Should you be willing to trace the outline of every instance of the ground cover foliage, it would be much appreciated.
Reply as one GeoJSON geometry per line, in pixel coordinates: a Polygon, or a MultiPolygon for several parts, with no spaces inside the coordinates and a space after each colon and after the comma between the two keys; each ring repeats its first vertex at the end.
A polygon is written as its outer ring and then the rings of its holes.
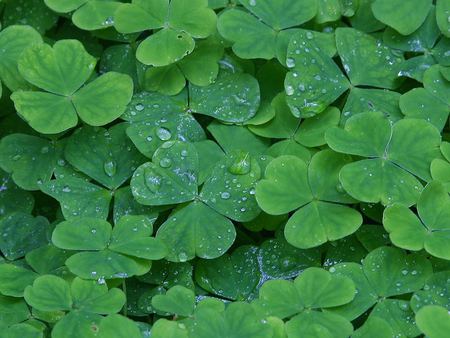
{"type": "Polygon", "coordinates": [[[450,330],[450,151],[448,118],[450,110],[450,0],[235,0],[0,0],[0,338],[142,338],[232,338],[447,337],[450,330]]]}

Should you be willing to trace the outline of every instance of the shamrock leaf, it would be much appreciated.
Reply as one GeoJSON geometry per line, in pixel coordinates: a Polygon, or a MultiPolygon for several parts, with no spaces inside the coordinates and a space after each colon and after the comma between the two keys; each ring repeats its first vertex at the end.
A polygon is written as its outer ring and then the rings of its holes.
{"type": "Polygon", "coordinates": [[[2,320],[1,323],[2,327],[7,326],[13,325],[24,321],[28,319],[30,315],[30,313],[27,305],[23,299],[19,298],[5,297],[7,296],[0,295],[0,312],[2,316],[2,320]]]}
{"type": "Polygon", "coordinates": [[[346,73],[351,82],[349,82],[332,58],[333,54],[329,54],[313,34],[306,34],[305,38],[301,33],[293,35],[289,43],[286,61],[287,67],[291,69],[285,80],[285,89],[287,96],[287,102],[294,116],[307,118],[319,114],[351,87],[351,92],[356,89],[363,93],[371,89],[353,88],[353,86],[372,86],[389,89],[398,87],[397,74],[397,65],[404,59],[379,41],[369,35],[351,28],[337,28],[336,33],[336,46],[346,73]],[[359,62],[365,59],[364,63],[359,62]]]}
{"type": "Polygon", "coordinates": [[[450,259],[450,252],[445,244],[448,241],[450,228],[450,198],[444,186],[439,182],[431,182],[423,191],[418,201],[417,205],[418,217],[410,209],[403,205],[394,204],[385,209],[383,217],[383,225],[390,235],[390,239],[395,245],[405,249],[417,251],[425,248],[425,250],[434,256],[445,259],[450,259]]]}
{"type": "Polygon", "coordinates": [[[45,5],[43,1],[37,0],[19,0],[12,2],[6,2],[3,14],[3,24],[6,26],[10,26],[16,24],[26,24],[31,26],[36,29],[39,33],[43,33],[51,28],[57,22],[58,16],[45,5]],[[26,6],[27,10],[20,10],[26,6]]]}
{"type": "Polygon", "coordinates": [[[381,318],[374,316],[370,316],[360,328],[353,333],[352,338],[367,338],[372,337],[389,338],[393,336],[393,332],[391,327],[387,321],[381,318]]]}
{"type": "Polygon", "coordinates": [[[151,29],[161,29],[151,35],[141,42],[136,52],[136,56],[139,61],[147,65],[158,66],[165,66],[175,62],[181,59],[192,52],[195,46],[195,42],[194,38],[205,38],[211,35],[214,31],[216,20],[216,16],[213,10],[207,7],[207,0],[201,0],[189,1],[183,0],[176,0],[171,2],[164,0],[147,0],[141,1],[133,0],[131,4],[122,4],[117,10],[114,15],[114,24],[117,30],[122,33],[133,33],[151,29]],[[187,9],[189,12],[189,20],[185,15],[187,9]]]}
{"type": "Polygon", "coordinates": [[[131,98],[133,86],[130,76],[112,72],[104,74],[83,86],[92,74],[96,62],[94,58],[88,54],[81,43],[76,40],[60,40],[51,47],[46,44],[40,44],[30,47],[21,55],[18,65],[21,75],[30,83],[45,91],[15,91],[11,97],[20,115],[37,131],[49,134],[58,133],[76,126],[79,116],[86,123],[97,126],[106,124],[114,120],[122,114],[131,98]],[[49,105],[52,109],[48,109],[49,105]]]}
{"type": "Polygon", "coordinates": [[[87,218],[79,218],[59,223],[53,232],[52,241],[56,247],[68,250],[76,250],[85,251],[72,255],[65,263],[73,273],[85,279],[97,279],[124,278],[134,275],[141,275],[147,272],[150,266],[150,260],[157,260],[163,258],[167,253],[167,249],[161,241],[150,236],[152,232],[152,220],[139,216],[123,216],[112,230],[110,224],[103,220],[87,218]]]}
{"type": "Polygon", "coordinates": [[[185,86],[187,81],[192,84],[198,86],[205,86],[213,83],[216,79],[219,72],[219,62],[223,54],[223,47],[214,35],[204,40],[200,40],[196,42],[196,46],[192,53],[178,61],[167,66],[148,68],[145,73],[144,80],[144,89],[152,91],[157,91],[163,94],[170,95],[174,95],[180,93],[185,86]]]}
{"type": "Polygon", "coordinates": [[[12,174],[12,178],[17,185],[22,188],[28,190],[38,190],[41,183],[49,181],[57,167],[61,164],[63,164],[61,144],[59,143],[35,136],[23,134],[11,134],[2,138],[0,144],[0,167],[7,172],[12,174]]]}
{"type": "Polygon", "coordinates": [[[143,162],[143,158],[134,147],[125,132],[126,124],[118,124],[108,130],[96,127],[83,127],[75,131],[69,139],[65,151],[65,158],[76,168],[105,186],[110,189],[116,189],[130,178],[136,167],[143,162]],[[94,159],[90,155],[93,151],[96,155],[94,159]]]}
{"type": "Polygon", "coordinates": [[[345,71],[349,78],[352,85],[357,86],[369,86],[381,88],[392,89],[397,88],[400,84],[397,77],[397,69],[398,65],[403,59],[394,53],[394,51],[371,36],[352,28],[338,28],[336,31],[336,46],[345,71]]]}
{"type": "Polygon", "coordinates": [[[138,202],[147,205],[159,205],[191,202],[190,204],[176,208],[158,230],[158,237],[165,241],[171,251],[167,258],[171,261],[185,261],[192,258],[196,255],[203,258],[215,258],[223,254],[226,249],[231,245],[235,237],[234,227],[227,217],[237,221],[249,221],[258,215],[260,211],[254,197],[254,185],[260,176],[259,163],[246,152],[233,153],[215,165],[199,194],[198,189],[199,182],[198,177],[199,166],[198,154],[194,146],[190,144],[177,141],[170,141],[163,144],[154,154],[152,162],[145,163],[136,170],[131,181],[132,192],[138,202]],[[205,223],[204,218],[214,225],[214,235],[210,231],[210,225],[205,223]]]}
{"type": "Polygon", "coordinates": [[[375,18],[398,31],[401,35],[406,35],[410,34],[420,27],[425,20],[432,4],[432,0],[413,0],[406,2],[399,0],[375,0],[372,5],[372,10],[375,18]],[[408,19],[405,19],[407,15],[408,19]]]}
{"type": "Polygon", "coordinates": [[[261,319],[251,305],[243,302],[235,302],[227,306],[226,310],[217,311],[210,307],[206,306],[201,307],[200,303],[197,308],[194,321],[191,328],[192,337],[205,338],[211,337],[226,338],[253,337],[269,338],[273,336],[271,327],[267,322],[261,319]]]}
{"type": "Polygon", "coordinates": [[[54,198],[60,203],[62,212],[65,218],[68,219],[75,218],[79,216],[88,217],[94,217],[102,219],[106,219],[109,213],[109,207],[112,196],[109,191],[87,181],[83,179],[74,177],[63,177],[63,178],[52,180],[40,186],[42,192],[54,198]]]}
{"type": "Polygon", "coordinates": [[[142,336],[136,323],[133,321],[123,316],[116,314],[112,314],[102,319],[98,328],[98,338],[107,338],[113,336],[119,338],[141,338],[142,336]]]}
{"type": "Polygon", "coordinates": [[[9,260],[14,260],[23,256],[32,250],[48,242],[47,235],[50,228],[48,220],[44,217],[40,216],[34,217],[31,215],[21,212],[16,212],[0,218],[0,231],[1,235],[0,240],[0,250],[5,257],[9,260]]]}
{"type": "Polygon", "coordinates": [[[254,0],[240,0],[240,2],[248,11],[239,8],[235,8],[225,11],[219,16],[218,25],[218,29],[220,33],[224,38],[233,42],[233,50],[236,55],[242,58],[258,58],[271,59],[276,55],[277,45],[283,43],[283,40],[288,39],[295,30],[289,29],[302,24],[313,18],[317,12],[317,0],[308,0],[300,2],[291,0],[284,0],[275,2],[268,0],[252,1],[254,0]]]}
{"type": "Polygon", "coordinates": [[[42,38],[36,30],[29,26],[24,26],[14,25],[3,29],[0,33],[0,45],[3,47],[0,50],[0,78],[5,86],[11,90],[28,89],[30,86],[22,77],[18,70],[17,63],[19,58],[27,48],[32,47],[33,45],[42,43],[42,38]]]}
{"type": "Polygon", "coordinates": [[[391,327],[394,336],[416,337],[421,333],[415,324],[414,318],[414,314],[411,309],[409,305],[409,301],[405,300],[393,299],[387,299],[377,304],[372,311],[369,318],[371,317],[375,317],[384,319],[391,327]]]}
{"type": "Polygon", "coordinates": [[[362,223],[362,217],[357,211],[338,203],[352,203],[352,199],[339,188],[338,172],[349,161],[348,157],[340,155],[329,150],[325,150],[314,155],[309,165],[297,157],[289,156],[282,156],[270,162],[266,169],[265,178],[258,183],[256,190],[256,197],[259,205],[265,212],[276,215],[286,213],[293,210],[298,209],[291,217],[286,225],[284,232],[288,242],[298,248],[311,248],[324,243],[329,240],[335,240],[347,236],[355,231],[362,223]]]}
{"type": "Polygon", "coordinates": [[[246,300],[253,297],[256,288],[260,282],[262,276],[259,270],[257,258],[257,247],[249,246],[241,246],[230,255],[226,254],[214,260],[202,260],[196,265],[195,275],[197,283],[204,289],[221,297],[233,300],[246,300]]]}
{"type": "Polygon", "coordinates": [[[349,88],[350,84],[330,56],[322,52],[320,46],[314,39],[314,35],[306,35],[307,39],[304,40],[302,35],[294,35],[289,43],[286,62],[287,67],[292,70],[286,75],[285,84],[285,89],[287,97],[287,102],[294,116],[307,118],[315,115],[323,111],[334,101],[349,88]],[[300,77],[299,74],[305,74],[300,77]]]}
{"type": "Polygon", "coordinates": [[[436,17],[437,23],[443,35],[447,37],[450,37],[450,29],[448,19],[449,10],[448,9],[449,1],[447,0],[437,0],[436,5],[436,17]]]}
{"type": "Polygon", "coordinates": [[[416,321],[419,328],[427,337],[434,338],[444,337],[447,333],[450,328],[450,316],[445,308],[438,306],[433,305],[429,305],[421,309],[416,315],[416,321]]]}
{"type": "Polygon", "coordinates": [[[182,286],[174,286],[168,290],[164,295],[157,295],[152,298],[152,304],[154,308],[160,311],[181,316],[187,316],[191,315],[194,309],[195,298],[195,294],[191,290],[186,288],[182,286]]]}
{"type": "Polygon", "coordinates": [[[0,170],[0,217],[13,212],[18,211],[18,212],[31,213],[34,205],[34,199],[32,195],[28,192],[21,189],[13,182],[11,176],[0,170]]]}
{"type": "Polygon", "coordinates": [[[60,13],[66,13],[73,12],[72,16],[72,20],[75,25],[81,29],[90,30],[103,29],[111,26],[115,23],[113,17],[115,12],[121,3],[117,1],[82,0],[71,0],[62,2],[58,0],[44,0],[45,4],[54,11],[60,13]]]}
{"type": "Polygon", "coordinates": [[[212,259],[220,256],[226,252],[233,243],[237,235],[232,222],[200,201],[194,201],[183,207],[178,208],[173,211],[168,218],[157,231],[157,238],[161,239],[166,244],[169,249],[169,253],[165,259],[176,262],[183,262],[192,259],[196,256],[207,259],[212,259]]]}
{"type": "Polygon", "coordinates": [[[309,326],[314,323],[318,330],[322,330],[333,336],[340,337],[347,337],[353,330],[352,325],[344,318],[338,315],[317,311],[321,309],[333,307],[348,303],[355,297],[355,290],[354,283],[347,277],[334,275],[322,269],[312,267],[307,269],[292,282],[285,280],[276,280],[268,281],[263,284],[259,292],[259,299],[254,302],[257,307],[262,309],[267,315],[274,315],[281,318],[293,317],[287,323],[287,332],[295,337],[299,337],[295,332],[311,333],[309,326]]]}
{"type": "Polygon", "coordinates": [[[411,298],[411,307],[416,313],[425,306],[430,305],[438,305],[448,309],[450,309],[449,295],[450,291],[449,289],[448,280],[450,277],[450,273],[447,271],[440,272],[435,272],[426,282],[422,290],[417,290],[411,298]]]}
{"type": "Polygon", "coordinates": [[[350,118],[343,129],[335,127],[328,130],[325,137],[329,146],[336,151],[369,158],[345,165],[340,172],[339,177],[343,188],[353,197],[364,202],[376,203],[380,202],[384,205],[399,203],[409,206],[416,202],[422,189],[421,183],[415,176],[426,180],[430,179],[429,167],[432,159],[439,157],[440,134],[434,126],[422,120],[414,119],[405,119],[392,124],[381,113],[371,112],[356,115],[350,118]],[[374,127],[367,130],[368,124],[374,127]]]}
{"type": "Polygon", "coordinates": [[[12,264],[2,263],[0,266],[0,292],[2,295],[14,297],[23,297],[24,290],[27,286],[32,284],[33,282],[39,275],[28,269],[18,266],[12,264]]]}
{"type": "MultiPolygon", "coordinates": [[[[406,254],[402,250],[390,247],[379,247],[368,254],[364,259],[362,265],[355,263],[340,263],[335,265],[330,268],[330,272],[334,275],[345,276],[351,278],[355,284],[357,292],[352,302],[329,310],[346,318],[352,320],[358,317],[369,309],[378,302],[378,306],[391,306],[388,304],[383,304],[385,298],[404,294],[416,291],[423,287],[423,286],[432,273],[431,263],[422,256],[415,254],[406,254]]],[[[381,312],[381,308],[376,310],[381,312]]]]}
{"type": "Polygon", "coordinates": [[[208,86],[201,87],[195,86],[191,86],[189,91],[190,99],[190,106],[193,111],[216,118],[225,122],[238,123],[247,121],[255,115],[259,106],[260,100],[259,87],[258,83],[251,75],[243,73],[237,73],[235,74],[226,74],[220,75],[216,81],[208,86]],[[224,88],[227,88],[227,96],[222,95],[224,88]]]}

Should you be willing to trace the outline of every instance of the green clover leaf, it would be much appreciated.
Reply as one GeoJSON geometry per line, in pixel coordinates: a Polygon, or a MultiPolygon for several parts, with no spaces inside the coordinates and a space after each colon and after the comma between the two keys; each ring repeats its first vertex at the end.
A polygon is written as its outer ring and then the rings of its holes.
{"type": "Polygon", "coordinates": [[[305,334],[310,331],[309,325],[314,323],[318,330],[324,330],[333,336],[342,337],[348,336],[353,330],[352,325],[344,318],[338,315],[316,311],[320,309],[333,307],[348,303],[355,297],[355,288],[353,283],[350,278],[331,274],[323,269],[311,267],[302,272],[293,282],[285,280],[274,280],[265,282],[259,292],[259,299],[254,302],[257,307],[262,309],[267,315],[274,315],[281,318],[285,318],[293,316],[287,323],[287,331],[295,337],[299,337],[297,332],[302,332],[305,334]]]}
{"type": "Polygon", "coordinates": [[[102,219],[106,219],[109,213],[109,207],[112,196],[108,190],[102,188],[83,179],[74,177],[65,177],[53,180],[52,180],[40,186],[41,191],[57,200],[60,204],[64,218],[69,219],[81,216],[86,217],[94,217],[102,219]]]}
{"type": "Polygon", "coordinates": [[[260,282],[261,277],[257,257],[257,247],[249,246],[241,246],[231,254],[226,254],[214,260],[203,260],[198,263],[196,267],[195,274],[196,280],[199,285],[206,290],[221,297],[233,300],[248,300],[254,293],[256,288],[260,282]]]}
{"type": "Polygon", "coordinates": [[[17,66],[18,60],[25,50],[34,45],[42,43],[42,37],[36,30],[29,26],[24,26],[14,25],[3,29],[0,33],[0,45],[3,47],[0,50],[0,78],[5,86],[12,91],[20,89],[28,89],[30,86],[23,78],[19,71],[17,66]]]}
{"type": "Polygon", "coordinates": [[[136,56],[139,61],[147,65],[151,65],[157,67],[166,66],[180,60],[194,50],[195,44],[194,38],[205,38],[209,36],[214,32],[216,21],[216,16],[214,11],[207,7],[207,0],[197,0],[193,1],[181,0],[168,1],[166,0],[133,0],[131,4],[122,4],[117,10],[114,15],[114,24],[117,30],[122,33],[132,33],[150,29],[161,29],[151,35],[141,42],[136,52],[136,56]],[[189,20],[185,15],[187,9],[189,12],[189,20]]]}
{"type": "Polygon", "coordinates": [[[97,181],[109,189],[116,189],[131,177],[133,172],[143,161],[144,157],[140,155],[127,136],[125,132],[127,124],[118,124],[108,130],[96,127],[83,127],[75,131],[68,140],[65,150],[65,158],[76,168],[97,181]],[[91,151],[96,154],[95,158],[90,157],[91,151]]]}
{"type": "Polygon", "coordinates": [[[17,91],[13,93],[12,98],[19,113],[33,128],[40,132],[49,134],[58,133],[76,126],[79,116],[86,123],[97,126],[106,124],[118,118],[124,111],[132,96],[133,84],[130,76],[112,72],[104,74],[83,86],[92,74],[96,62],[94,58],[88,54],[81,43],[76,40],[60,40],[52,47],[46,44],[40,44],[30,47],[21,55],[18,65],[20,73],[30,83],[45,91],[17,91]],[[51,111],[47,107],[52,107],[51,111]]]}
{"type": "Polygon", "coordinates": [[[239,1],[248,11],[238,8],[227,10],[220,15],[218,21],[218,30],[222,36],[233,43],[233,50],[236,55],[242,58],[258,58],[271,59],[277,54],[277,44],[283,44],[283,40],[290,37],[295,30],[289,29],[306,22],[313,18],[317,12],[317,0],[311,0],[302,1],[284,0],[275,2],[268,0],[261,0],[257,1],[249,0],[241,0],[239,1]]]}
{"type": "MultiPolygon", "coordinates": [[[[371,36],[352,28],[337,28],[336,33],[336,46],[346,73],[351,82],[349,82],[337,65],[332,59],[333,53],[328,53],[314,35],[301,33],[293,35],[289,43],[286,64],[291,70],[287,75],[285,81],[285,88],[288,104],[294,116],[307,118],[319,114],[351,87],[350,93],[354,90],[353,86],[372,86],[389,89],[398,87],[399,83],[397,79],[397,66],[403,59],[382,43],[371,36]]],[[[365,91],[370,89],[355,88],[356,90],[365,91]]]]}
{"type": "Polygon", "coordinates": [[[157,295],[152,298],[152,306],[156,309],[160,311],[181,316],[187,316],[191,315],[194,309],[195,299],[195,295],[192,290],[186,288],[182,286],[177,285],[169,289],[165,294],[161,295],[157,295]]]}
{"type": "Polygon", "coordinates": [[[450,316],[445,308],[438,306],[434,305],[430,305],[421,309],[416,315],[416,319],[417,325],[422,332],[426,334],[427,337],[434,338],[444,337],[447,333],[450,328],[450,316]]]}
{"type": "Polygon", "coordinates": [[[62,148],[61,143],[42,138],[35,136],[24,134],[13,134],[3,137],[0,143],[0,167],[7,172],[12,174],[12,178],[17,185],[22,188],[28,190],[38,190],[41,184],[50,180],[57,167],[64,164],[62,157],[62,148]]]}
{"type": "Polygon", "coordinates": [[[267,321],[262,320],[250,304],[239,302],[234,302],[224,310],[219,311],[200,302],[195,313],[195,319],[193,323],[191,332],[193,337],[204,338],[212,337],[225,338],[255,337],[268,338],[273,337],[271,327],[267,321]]]}
{"type": "Polygon", "coordinates": [[[7,260],[13,260],[25,256],[25,254],[38,247],[47,243],[48,242],[47,235],[50,228],[48,220],[42,216],[33,217],[32,215],[21,212],[16,212],[0,218],[0,233],[2,234],[0,238],[0,250],[7,260]]]}
{"type": "Polygon", "coordinates": [[[421,183],[415,176],[427,180],[431,179],[429,169],[432,160],[439,157],[440,134],[434,126],[422,120],[416,119],[404,119],[393,124],[381,113],[371,112],[356,115],[349,119],[343,129],[337,128],[330,128],[326,134],[326,139],[329,146],[336,151],[368,158],[344,166],[339,175],[342,186],[352,197],[364,202],[376,203],[380,202],[384,205],[399,203],[409,206],[416,202],[422,189],[421,183]],[[366,125],[373,125],[371,129],[367,130],[366,125]]]}
{"type": "Polygon", "coordinates": [[[31,213],[34,206],[34,199],[32,195],[28,192],[21,189],[14,183],[10,175],[5,173],[3,170],[0,170],[0,217],[17,211],[18,212],[31,213]]]}
{"type": "Polygon", "coordinates": [[[14,297],[23,297],[24,291],[27,286],[32,284],[33,282],[39,275],[32,271],[28,269],[18,266],[11,264],[4,263],[0,265],[0,271],[1,275],[0,280],[0,292],[2,295],[14,297]]]}
{"type": "Polygon", "coordinates": [[[387,321],[381,318],[374,316],[370,316],[360,328],[353,333],[352,338],[368,338],[372,337],[389,338],[393,336],[393,332],[391,327],[387,321]]]}
{"type": "Polygon", "coordinates": [[[436,5],[436,17],[437,23],[443,35],[447,37],[450,37],[450,28],[449,24],[448,19],[449,10],[448,9],[450,4],[448,0],[437,0],[436,5]]]}
{"type": "Polygon", "coordinates": [[[375,18],[398,31],[401,35],[409,35],[422,25],[425,20],[433,2],[429,0],[413,0],[405,2],[400,0],[375,0],[372,5],[372,10],[375,18]]]}
{"type": "Polygon", "coordinates": [[[54,11],[60,13],[66,13],[73,12],[72,17],[73,24],[78,27],[85,30],[91,30],[104,29],[110,27],[114,24],[114,13],[119,7],[121,3],[117,1],[87,0],[70,0],[61,2],[57,0],[44,0],[45,4],[54,11]]]}
{"type": "Polygon", "coordinates": [[[27,305],[23,299],[19,298],[14,298],[0,295],[0,312],[2,316],[2,327],[11,325],[23,322],[29,318],[30,312],[27,305]]]}
{"type": "MultiPolygon", "coordinates": [[[[328,310],[352,320],[358,317],[369,309],[378,302],[371,315],[375,315],[378,312],[382,312],[382,309],[376,307],[390,306],[391,303],[384,304],[386,297],[392,297],[416,291],[422,288],[427,280],[432,275],[432,270],[430,262],[422,256],[417,254],[407,254],[403,251],[399,249],[390,247],[379,247],[368,254],[363,261],[362,266],[356,263],[340,263],[331,267],[330,272],[334,275],[345,276],[352,279],[358,291],[355,296],[353,302],[328,310]]],[[[395,301],[392,299],[386,299],[389,301],[395,301]]]]}
{"type": "Polygon", "coordinates": [[[152,67],[147,69],[144,76],[144,89],[152,91],[157,91],[163,94],[170,95],[175,95],[181,92],[186,85],[186,81],[197,86],[206,86],[213,83],[216,79],[219,72],[219,62],[223,55],[223,47],[214,35],[204,40],[200,40],[196,42],[196,46],[192,53],[178,61],[167,66],[157,67],[152,67]]]}
{"type": "Polygon", "coordinates": [[[450,259],[450,252],[445,244],[448,241],[450,225],[449,221],[450,215],[450,198],[444,186],[439,182],[431,182],[423,191],[417,203],[418,218],[409,208],[403,205],[394,204],[385,209],[383,217],[383,225],[390,235],[390,239],[395,245],[405,249],[417,251],[424,248],[428,252],[434,256],[445,259],[450,259]]]}
{"type": "Polygon", "coordinates": [[[450,293],[448,282],[450,275],[449,271],[443,271],[439,272],[435,272],[426,282],[422,290],[417,290],[411,298],[411,306],[413,310],[417,313],[422,307],[429,305],[438,305],[448,309],[450,309],[449,295],[450,293]]]}
{"type": "Polygon", "coordinates": [[[249,153],[243,152],[234,153],[216,163],[199,194],[198,185],[199,160],[196,148],[191,144],[178,141],[170,141],[163,144],[155,153],[151,162],[145,163],[137,169],[131,181],[132,192],[138,202],[145,205],[163,205],[190,202],[189,204],[175,209],[169,217],[158,230],[157,236],[166,242],[171,251],[167,259],[171,261],[185,261],[192,258],[196,255],[203,258],[215,258],[223,254],[233,242],[236,234],[233,226],[227,217],[237,221],[248,221],[256,217],[260,212],[254,197],[254,185],[260,176],[260,168],[258,163],[249,153]],[[211,224],[215,224],[213,235],[209,226],[202,220],[205,216],[211,224]]]}
{"type": "Polygon", "coordinates": [[[8,26],[19,24],[26,24],[31,26],[37,30],[41,34],[53,27],[57,21],[58,16],[47,7],[43,1],[37,0],[19,0],[17,1],[5,3],[3,25],[8,26]],[[25,7],[28,10],[20,10],[25,7]]]}
{"type": "Polygon", "coordinates": [[[276,215],[286,213],[298,209],[290,218],[284,230],[287,241],[296,247],[305,249],[317,246],[331,240],[335,240],[349,235],[357,230],[362,223],[362,217],[357,211],[341,204],[352,203],[352,199],[338,187],[339,183],[338,176],[339,170],[351,159],[328,150],[324,150],[314,155],[309,165],[297,157],[289,156],[282,156],[270,162],[266,169],[265,178],[257,184],[256,195],[259,206],[267,213],[276,215]]]}
{"type": "Polygon", "coordinates": [[[112,230],[108,222],[92,218],[77,218],[59,223],[53,232],[52,241],[56,247],[68,250],[76,250],[85,251],[72,255],[65,263],[74,274],[86,279],[97,279],[124,278],[134,275],[142,275],[148,271],[152,260],[159,260],[167,255],[167,247],[158,239],[151,237],[153,219],[139,216],[123,216],[112,230]]]}

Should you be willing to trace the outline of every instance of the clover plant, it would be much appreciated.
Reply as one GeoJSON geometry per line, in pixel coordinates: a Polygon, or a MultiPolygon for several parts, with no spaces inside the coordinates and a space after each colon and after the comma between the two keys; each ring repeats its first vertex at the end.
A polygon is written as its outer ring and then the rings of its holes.
{"type": "Polygon", "coordinates": [[[449,337],[450,321],[450,0],[0,0],[0,338],[336,338],[449,337]]]}

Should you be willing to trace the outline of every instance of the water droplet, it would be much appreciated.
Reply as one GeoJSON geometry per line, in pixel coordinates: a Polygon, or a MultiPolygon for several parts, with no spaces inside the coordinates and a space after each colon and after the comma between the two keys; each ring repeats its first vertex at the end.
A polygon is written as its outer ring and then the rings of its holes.
{"type": "Polygon", "coordinates": [[[156,130],[156,134],[159,139],[163,141],[167,141],[172,137],[171,133],[167,128],[161,127],[156,130]]]}
{"type": "Polygon", "coordinates": [[[58,159],[57,164],[62,167],[65,166],[66,163],[64,159],[58,159]]]}
{"type": "Polygon", "coordinates": [[[294,88],[290,85],[288,85],[285,87],[286,95],[291,96],[294,94],[294,88]]]}
{"type": "Polygon", "coordinates": [[[117,166],[115,161],[111,160],[104,162],[104,170],[107,176],[111,177],[115,175],[116,174],[117,166]]]}
{"type": "Polygon", "coordinates": [[[286,60],[286,66],[289,68],[294,68],[295,66],[295,60],[293,58],[289,58],[289,56],[286,60]]]}
{"type": "Polygon", "coordinates": [[[17,154],[13,156],[12,159],[12,160],[17,161],[21,158],[21,155],[19,154],[17,154]]]}
{"type": "Polygon", "coordinates": [[[146,141],[151,142],[153,138],[151,137],[153,136],[147,136],[146,139],[146,141]]]}
{"type": "Polygon", "coordinates": [[[309,41],[310,40],[314,38],[314,34],[312,32],[308,31],[307,33],[306,31],[306,37],[309,41]]]}
{"type": "Polygon", "coordinates": [[[253,7],[256,6],[256,0],[249,0],[249,5],[253,7]]]}
{"type": "Polygon", "coordinates": [[[226,200],[230,198],[230,196],[231,196],[229,192],[222,192],[221,194],[221,198],[226,200]]]}
{"type": "Polygon", "coordinates": [[[181,252],[178,254],[178,258],[180,262],[186,262],[188,258],[187,254],[185,252],[181,252]]]}
{"type": "Polygon", "coordinates": [[[44,154],[49,152],[49,147],[46,146],[41,148],[41,153],[44,154]]]}
{"type": "Polygon", "coordinates": [[[71,190],[69,186],[64,186],[62,190],[64,192],[71,192],[71,190]]]}
{"type": "Polygon", "coordinates": [[[141,111],[144,110],[145,106],[142,104],[140,103],[136,105],[135,108],[137,111],[141,111]]]}
{"type": "Polygon", "coordinates": [[[244,175],[250,172],[251,167],[250,160],[250,154],[247,152],[241,152],[241,153],[237,155],[234,161],[228,169],[229,172],[236,175],[244,175]]]}
{"type": "Polygon", "coordinates": [[[163,168],[169,168],[171,166],[172,162],[170,158],[162,158],[159,163],[159,165],[163,168]]]}
{"type": "Polygon", "coordinates": [[[144,175],[145,185],[146,185],[148,189],[154,193],[156,193],[159,189],[161,185],[161,177],[157,174],[155,172],[152,168],[146,168],[144,171],[144,175]]]}
{"type": "Polygon", "coordinates": [[[180,154],[181,154],[182,157],[186,157],[188,154],[187,150],[185,150],[183,149],[180,154]]]}

